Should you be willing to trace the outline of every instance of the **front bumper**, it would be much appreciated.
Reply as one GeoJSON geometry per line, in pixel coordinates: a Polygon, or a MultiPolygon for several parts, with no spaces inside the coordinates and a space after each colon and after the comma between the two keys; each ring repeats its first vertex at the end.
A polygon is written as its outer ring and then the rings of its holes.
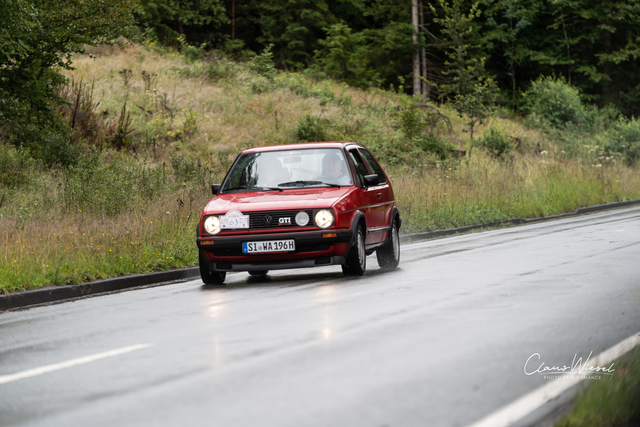
{"type": "Polygon", "coordinates": [[[243,271],[284,269],[312,267],[324,265],[344,264],[345,260],[344,255],[354,232],[349,229],[345,230],[328,229],[319,231],[287,233],[266,233],[197,237],[198,248],[203,251],[213,271],[243,271]],[[242,252],[242,243],[247,242],[278,240],[295,240],[296,251],[283,253],[246,254],[242,252]]]}

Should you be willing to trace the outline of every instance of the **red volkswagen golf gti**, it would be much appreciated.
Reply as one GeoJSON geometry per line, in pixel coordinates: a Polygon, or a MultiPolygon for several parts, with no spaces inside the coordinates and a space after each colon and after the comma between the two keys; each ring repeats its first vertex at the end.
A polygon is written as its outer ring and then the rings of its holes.
{"type": "Polygon", "coordinates": [[[345,275],[363,275],[366,269],[366,256],[376,251],[379,266],[389,269],[397,267],[400,258],[399,231],[401,221],[389,180],[371,153],[361,145],[345,142],[324,142],[256,148],[243,151],[234,162],[221,185],[211,185],[215,197],[205,206],[197,231],[197,239],[201,277],[205,284],[222,284],[228,271],[247,271],[254,276],[265,275],[270,270],[337,265],[341,265],[345,275]]]}

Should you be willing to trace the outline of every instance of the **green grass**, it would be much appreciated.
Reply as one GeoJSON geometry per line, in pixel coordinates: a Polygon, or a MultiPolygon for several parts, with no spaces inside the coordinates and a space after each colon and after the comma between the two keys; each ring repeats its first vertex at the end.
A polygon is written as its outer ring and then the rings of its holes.
{"type": "Polygon", "coordinates": [[[632,427],[640,425],[640,346],[636,348],[615,365],[615,373],[611,376],[605,376],[598,380],[591,380],[586,388],[577,395],[575,405],[572,412],[564,417],[557,423],[555,427],[632,427]]]}
{"type": "Polygon", "coordinates": [[[571,212],[580,207],[636,198],[640,198],[640,178],[636,172],[623,167],[596,168],[573,161],[555,161],[543,163],[530,159],[508,167],[481,155],[469,165],[451,169],[427,170],[410,174],[399,174],[393,179],[396,196],[403,218],[403,232],[408,233],[458,227],[518,217],[531,218],[571,212]]]}
{"type": "Polygon", "coordinates": [[[77,232],[47,230],[39,233],[39,244],[21,235],[4,230],[2,238],[3,243],[15,250],[11,252],[5,250],[0,270],[1,290],[6,293],[50,285],[75,284],[97,279],[185,267],[197,264],[197,254],[194,250],[194,224],[183,224],[187,218],[183,217],[167,219],[160,218],[149,222],[148,226],[130,227],[141,231],[115,231],[109,227],[104,228],[112,232],[100,233],[100,227],[79,227],[77,232]]]}

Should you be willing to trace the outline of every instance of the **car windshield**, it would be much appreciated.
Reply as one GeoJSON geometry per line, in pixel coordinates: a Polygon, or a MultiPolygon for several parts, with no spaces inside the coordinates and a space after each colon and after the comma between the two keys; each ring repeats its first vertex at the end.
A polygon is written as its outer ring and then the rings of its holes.
{"type": "Polygon", "coordinates": [[[335,148],[323,148],[319,149],[302,149],[269,151],[243,154],[234,164],[222,186],[221,192],[283,190],[305,187],[349,186],[353,185],[351,175],[342,150],[335,148]]]}

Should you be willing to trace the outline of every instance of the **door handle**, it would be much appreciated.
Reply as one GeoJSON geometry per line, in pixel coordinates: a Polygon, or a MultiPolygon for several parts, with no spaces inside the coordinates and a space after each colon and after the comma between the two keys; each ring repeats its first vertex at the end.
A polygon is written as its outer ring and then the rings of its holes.
{"type": "Polygon", "coordinates": [[[382,194],[383,193],[378,193],[375,195],[379,198],[381,198],[382,194]]]}

